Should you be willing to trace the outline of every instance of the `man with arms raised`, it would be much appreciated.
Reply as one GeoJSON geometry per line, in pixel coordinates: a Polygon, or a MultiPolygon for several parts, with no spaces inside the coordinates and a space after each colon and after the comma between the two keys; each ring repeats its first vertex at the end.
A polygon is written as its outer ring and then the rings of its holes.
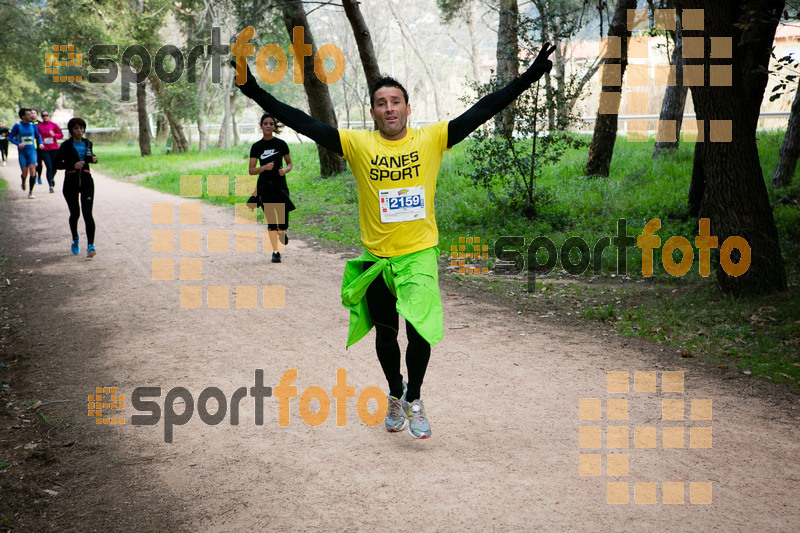
{"type": "Polygon", "coordinates": [[[434,216],[434,195],[442,154],[511,103],[553,66],[548,58],[554,49],[547,42],[529,69],[502,89],[484,97],[456,119],[416,129],[407,127],[407,119],[411,111],[408,94],[401,84],[392,78],[381,78],[370,89],[371,114],[378,131],[337,130],[276,99],[260,87],[248,69],[242,55],[233,63],[237,68],[237,84],[241,91],[282,122],[347,160],[357,181],[361,234],[365,250],[362,256],[347,263],[342,286],[342,301],[351,313],[348,347],[363,337],[375,325],[377,354],[389,386],[389,406],[385,421],[386,429],[391,432],[401,431],[408,424],[408,433],[415,438],[429,438],[431,429],[420,394],[432,347],[443,338],[443,315],[438,283],[438,232],[434,216]],[[401,374],[401,356],[397,339],[400,315],[405,318],[408,343],[406,358],[408,381],[406,385],[401,374]]]}

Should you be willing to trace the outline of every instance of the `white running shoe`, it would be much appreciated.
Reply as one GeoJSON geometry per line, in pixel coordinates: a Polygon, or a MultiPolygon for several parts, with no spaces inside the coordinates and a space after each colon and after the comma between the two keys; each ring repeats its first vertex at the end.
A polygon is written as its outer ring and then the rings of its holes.
{"type": "Polygon", "coordinates": [[[408,427],[408,432],[414,439],[425,439],[431,437],[431,429],[430,424],[427,418],[423,402],[421,398],[409,403],[404,400],[402,402],[403,409],[409,422],[408,427]]]}
{"type": "Polygon", "coordinates": [[[387,413],[385,419],[385,426],[388,432],[401,432],[405,427],[407,421],[402,407],[402,403],[405,398],[406,390],[407,387],[405,381],[403,384],[403,393],[400,399],[395,398],[391,395],[387,395],[388,403],[387,413]]]}

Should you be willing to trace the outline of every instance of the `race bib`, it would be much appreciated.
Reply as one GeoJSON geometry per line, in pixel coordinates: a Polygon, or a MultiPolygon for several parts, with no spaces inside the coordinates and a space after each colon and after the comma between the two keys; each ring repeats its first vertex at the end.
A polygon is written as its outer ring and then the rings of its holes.
{"type": "Polygon", "coordinates": [[[50,144],[54,143],[54,138],[44,138],[43,140],[43,144],[50,144]]]}
{"type": "Polygon", "coordinates": [[[20,140],[20,146],[24,147],[26,146],[30,146],[34,145],[34,137],[32,136],[22,136],[20,140]]]}
{"type": "Polygon", "coordinates": [[[426,218],[425,205],[425,186],[410,187],[395,189],[385,189],[379,191],[379,205],[381,222],[388,223],[418,220],[426,218]]]}

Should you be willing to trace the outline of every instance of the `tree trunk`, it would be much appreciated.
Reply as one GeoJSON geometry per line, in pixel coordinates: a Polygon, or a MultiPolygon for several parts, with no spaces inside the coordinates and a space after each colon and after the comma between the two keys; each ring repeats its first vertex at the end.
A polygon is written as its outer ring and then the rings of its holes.
{"type": "MultiPolygon", "coordinates": [[[[314,73],[314,56],[317,50],[302,3],[292,1],[283,3],[284,22],[290,38],[293,39],[293,28],[298,27],[304,28],[304,44],[311,44],[311,55],[304,56],[304,70],[303,83],[306,93],[311,116],[335,128],[338,127],[336,116],[333,108],[328,85],[319,80],[314,73]]],[[[325,177],[346,171],[346,162],[336,154],[317,144],[320,166],[320,174],[325,177]]],[[[299,54],[294,57],[296,61],[300,56],[299,54]]]]}
{"type": "MultiPolygon", "coordinates": [[[[439,85],[437,78],[432,71],[428,63],[416,41],[414,35],[396,9],[392,2],[387,3],[400,27],[401,33],[405,41],[409,44],[426,74],[432,89],[434,99],[434,103],[437,120],[442,120],[442,109],[440,104],[439,85]]],[[[406,73],[410,70],[406,68],[406,73]]]]}
{"type": "Polygon", "coordinates": [[[235,92],[231,92],[231,122],[232,126],[233,146],[237,146],[241,143],[240,136],[237,119],[236,117],[237,113],[237,96],[238,92],[233,91],[235,92]]]}
{"type": "Polygon", "coordinates": [[[202,66],[202,72],[198,88],[198,112],[196,117],[196,121],[198,132],[198,152],[204,152],[207,148],[207,140],[208,134],[205,125],[205,111],[207,95],[208,72],[210,65],[207,63],[202,66]]]}
{"type": "MultiPolygon", "coordinates": [[[[496,73],[497,83],[501,88],[519,75],[519,59],[518,32],[519,14],[517,0],[500,0],[497,43],[496,50],[497,69],[496,73]]],[[[495,116],[495,130],[498,135],[508,139],[512,138],[514,127],[514,118],[513,113],[514,105],[513,103],[495,116]]]]}
{"type": "MultiPolygon", "coordinates": [[[[603,94],[614,93],[621,95],[621,85],[603,85],[601,89],[601,107],[598,112],[586,167],[586,174],[608,177],[618,126],[618,108],[615,113],[608,113],[608,109],[602,109],[603,94]]],[[[609,38],[616,37],[620,38],[621,57],[617,58],[608,57],[603,59],[602,65],[620,65],[620,80],[624,79],[624,75],[627,65],[627,42],[631,35],[627,27],[627,10],[636,8],[636,0],[620,0],[610,23],[608,31],[609,38]]]]}
{"type": "Polygon", "coordinates": [[[352,28],[353,34],[357,45],[368,88],[372,86],[381,76],[379,65],[373,46],[371,35],[358,6],[358,2],[354,0],[342,0],[344,10],[352,28]]]}
{"type": "Polygon", "coordinates": [[[162,114],[158,114],[156,121],[156,141],[160,142],[165,140],[167,136],[167,124],[166,117],[162,114]]]}
{"type": "Polygon", "coordinates": [[[667,86],[662,103],[659,120],[659,128],[654,147],[652,158],[655,159],[664,152],[678,150],[681,129],[687,94],[687,87],[683,85],[683,40],[679,21],[675,37],[675,47],[673,51],[671,64],[675,66],[676,73],[675,84],[667,86]],[[675,121],[675,141],[661,141],[657,140],[666,136],[665,121],[675,121]]]}
{"type": "MultiPolygon", "coordinates": [[[[174,115],[169,107],[164,106],[163,111],[170,128],[173,138],[173,149],[174,153],[181,153],[189,151],[189,144],[184,133],[180,119],[174,115]]],[[[154,92],[158,95],[162,94],[163,87],[157,76],[150,78],[154,92]]]]}
{"type": "Polygon", "coordinates": [[[792,106],[789,120],[785,136],[779,154],[779,159],[771,181],[772,186],[776,188],[786,187],[791,183],[792,179],[800,152],[800,86],[799,84],[792,106]]]}
{"type": "Polygon", "coordinates": [[[217,146],[218,149],[226,149],[230,148],[230,142],[231,142],[229,133],[230,127],[230,94],[232,90],[232,86],[233,74],[232,69],[224,69],[224,74],[222,79],[224,112],[219,132],[219,136],[217,146]]]}
{"type": "Polygon", "coordinates": [[[470,4],[464,12],[464,21],[469,33],[471,50],[470,57],[474,81],[479,84],[481,78],[480,71],[480,53],[479,48],[480,44],[480,40],[476,31],[473,16],[472,7],[470,4]]]}
{"type": "MultiPolygon", "coordinates": [[[[762,99],[768,79],[768,67],[776,26],[786,3],[782,0],[755,0],[731,2],[727,0],[677,0],[678,9],[704,9],[704,31],[684,30],[684,39],[696,36],[732,37],[732,59],[709,59],[710,41],[705,37],[705,57],[700,59],[686,58],[686,65],[703,65],[707,80],[712,67],[718,65],[732,65],[731,86],[692,86],[692,92],[698,119],[703,121],[703,141],[696,144],[693,180],[702,180],[702,184],[693,184],[694,189],[703,191],[699,211],[701,218],[710,218],[711,234],[717,236],[719,247],[731,236],[739,236],[747,242],[751,256],[748,270],[735,277],[719,266],[715,271],[720,290],[739,296],[767,294],[787,290],[786,276],[776,229],[760,165],[756,142],[756,130],[762,99]]],[[[728,271],[741,256],[737,248],[733,250],[729,259],[716,248],[714,253],[721,266],[728,262],[728,271]]]]}
{"type": "Polygon", "coordinates": [[[345,113],[346,127],[350,129],[350,105],[349,94],[347,84],[342,83],[343,99],[345,109],[345,113]]]}
{"type": "Polygon", "coordinates": [[[140,154],[143,156],[151,155],[151,135],[147,108],[146,81],[136,85],[137,109],[139,132],[139,138],[140,154]]]}
{"type": "MultiPolygon", "coordinates": [[[[545,72],[545,106],[547,111],[548,125],[548,130],[553,132],[556,128],[556,107],[553,103],[554,99],[555,99],[553,85],[552,83],[553,77],[551,72],[545,72]]],[[[553,61],[554,67],[555,69],[555,61],[553,61]]]]}
{"type": "Polygon", "coordinates": [[[555,50],[553,55],[554,61],[554,77],[556,81],[556,87],[555,102],[557,111],[556,120],[556,130],[562,131],[566,131],[569,125],[569,116],[571,109],[567,96],[568,90],[566,76],[566,62],[562,48],[562,44],[558,39],[554,39],[555,50]]]}

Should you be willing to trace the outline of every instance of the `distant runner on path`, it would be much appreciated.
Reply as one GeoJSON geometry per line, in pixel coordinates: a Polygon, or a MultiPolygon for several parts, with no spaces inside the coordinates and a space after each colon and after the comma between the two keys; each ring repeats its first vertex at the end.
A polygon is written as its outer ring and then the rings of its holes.
{"type": "Polygon", "coordinates": [[[2,154],[2,165],[3,167],[7,166],[8,148],[8,139],[10,131],[5,125],[3,121],[0,120],[0,154],[2,154]]]}
{"type": "Polygon", "coordinates": [[[26,177],[29,177],[29,188],[28,199],[34,199],[33,191],[36,179],[37,152],[36,145],[41,142],[41,137],[37,128],[31,121],[31,109],[23,108],[19,110],[20,121],[13,126],[9,135],[9,140],[18,147],[19,162],[21,170],[21,187],[24,192],[26,177]]]}
{"type": "Polygon", "coordinates": [[[361,234],[365,250],[361,257],[347,262],[342,287],[342,302],[350,311],[350,327],[347,346],[357,342],[375,326],[377,354],[389,386],[388,405],[385,426],[389,432],[402,431],[408,420],[408,433],[415,438],[431,437],[431,429],[421,398],[421,388],[433,345],[443,339],[443,314],[438,282],[438,231],[434,215],[434,198],[438,173],[443,153],[510,104],[553,66],[549,57],[555,48],[546,43],[529,69],[502,89],[484,97],[456,119],[416,129],[407,127],[407,119],[411,111],[407,90],[391,77],[383,77],[370,87],[371,114],[379,131],[337,130],[278,100],[260,87],[242,59],[237,68],[237,83],[246,76],[246,82],[238,86],[242,92],[283,123],[348,160],[358,187],[361,234]],[[400,314],[406,319],[408,383],[404,382],[401,372],[401,356],[397,339],[400,314]]]}
{"type": "Polygon", "coordinates": [[[60,127],[49,119],[50,114],[46,111],[42,111],[42,122],[36,125],[43,140],[37,153],[40,159],[45,163],[47,171],[46,175],[49,186],[49,192],[54,194],[54,189],[55,183],[54,178],[56,171],[54,158],[58,149],[58,139],[63,139],[63,134],[60,127]]]}
{"type": "Polygon", "coordinates": [[[261,117],[260,124],[263,135],[262,139],[253,144],[250,151],[249,164],[249,175],[259,175],[253,195],[257,200],[256,205],[261,206],[268,225],[268,234],[273,250],[271,262],[276,263],[281,263],[281,255],[278,249],[278,238],[285,246],[288,241],[287,235],[289,212],[295,208],[289,196],[289,190],[285,176],[293,167],[288,146],[284,141],[274,136],[273,133],[278,133],[279,127],[274,117],[266,113],[261,117]],[[285,159],[286,167],[282,164],[285,159]]]}

